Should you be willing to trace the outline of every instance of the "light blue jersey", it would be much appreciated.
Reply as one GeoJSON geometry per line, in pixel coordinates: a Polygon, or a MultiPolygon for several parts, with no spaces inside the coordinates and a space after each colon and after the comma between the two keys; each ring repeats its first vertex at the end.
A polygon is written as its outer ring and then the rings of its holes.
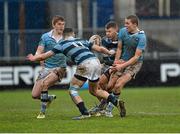
{"type": "MultiPolygon", "coordinates": [[[[145,31],[140,31],[136,33],[130,34],[132,33],[128,33],[127,29],[125,27],[121,29],[120,28],[118,36],[118,40],[122,42],[122,50],[121,59],[125,60],[126,61],[133,57],[135,53],[136,49],[140,49],[144,54],[144,52],[146,45],[146,36],[144,32],[145,31]]],[[[138,61],[143,61],[143,54],[142,54],[139,59],[138,61]]]]}
{"type": "Polygon", "coordinates": [[[91,58],[96,58],[94,54],[90,51],[93,44],[86,40],[84,40],[70,37],[72,38],[64,41],[63,41],[54,47],[52,50],[55,54],[60,53],[62,53],[70,59],[75,63],[77,64],[75,65],[78,65],[84,61],[91,58]]]}
{"type": "MultiPolygon", "coordinates": [[[[65,67],[67,66],[66,61],[66,56],[65,58],[64,54],[60,53],[61,54],[57,54],[45,60],[44,63],[45,68],[50,68],[61,67],[65,67]]],[[[42,35],[41,39],[39,43],[39,45],[44,47],[44,52],[46,52],[53,49],[55,45],[57,45],[58,42],[59,44],[62,40],[62,39],[57,42],[56,41],[52,36],[52,31],[48,32],[42,35]]]]}

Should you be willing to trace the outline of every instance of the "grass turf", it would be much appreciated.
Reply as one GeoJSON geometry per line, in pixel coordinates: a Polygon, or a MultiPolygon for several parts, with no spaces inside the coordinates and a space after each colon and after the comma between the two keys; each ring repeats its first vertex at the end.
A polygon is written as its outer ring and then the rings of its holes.
{"type": "MultiPolygon", "coordinates": [[[[154,133],[158,132],[165,133],[180,132],[180,88],[178,87],[160,88],[126,88],[123,90],[121,98],[126,102],[127,116],[123,119],[119,117],[118,110],[115,108],[113,112],[114,116],[113,118],[101,117],[92,117],[88,119],[75,121],[70,118],[79,115],[78,109],[74,105],[69,96],[67,90],[49,90],[49,94],[56,94],[57,98],[47,111],[46,118],[44,119],[35,119],[39,111],[40,105],[39,101],[31,99],[31,90],[0,91],[0,133],[11,133],[15,132],[18,133],[22,132],[31,133],[41,133],[45,132],[56,133],[64,133],[62,132],[71,133],[99,133],[97,132],[106,133],[110,133],[123,132],[129,133],[136,132],[138,133],[143,132],[147,133],[151,132],[154,133]]],[[[89,94],[87,90],[83,90],[79,92],[85,102],[87,107],[89,108],[93,106],[95,102],[98,103],[97,99],[89,94]]]]}

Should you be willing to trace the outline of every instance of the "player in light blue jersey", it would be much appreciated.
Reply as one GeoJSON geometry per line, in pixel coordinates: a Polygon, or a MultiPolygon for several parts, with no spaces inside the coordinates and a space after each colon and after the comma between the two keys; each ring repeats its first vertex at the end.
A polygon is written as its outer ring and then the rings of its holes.
{"type": "MultiPolygon", "coordinates": [[[[48,95],[48,88],[56,83],[56,82],[61,81],[65,74],[66,68],[66,57],[62,54],[57,54],[45,60],[40,62],[42,68],[36,81],[33,88],[32,93],[32,97],[35,99],[41,99],[41,107],[40,114],[36,117],[39,118],[45,118],[45,113],[46,107],[57,97],[54,95],[48,95]]],[[[50,32],[44,33],[41,37],[36,53],[36,55],[46,52],[52,49],[56,44],[61,42],[63,38],[62,34],[63,34],[64,27],[65,23],[64,18],[60,16],[54,16],[52,20],[52,24],[53,28],[50,32]]]]}
{"type": "Polygon", "coordinates": [[[76,105],[80,111],[81,115],[74,118],[72,119],[81,119],[90,117],[90,115],[86,107],[85,106],[84,102],[78,93],[78,89],[88,80],[89,86],[89,91],[92,95],[106,99],[108,102],[112,102],[119,110],[119,102],[116,98],[105,91],[97,88],[98,87],[98,83],[99,77],[101,73],[101,66],[99,61],[96,57],[90,50],[93,50],[107,54],[112,55],[115,53],[111,51],[108,51],[105,47],[101,47],[93,43],[89,42],[85,40],[74,38],[74,33],[72,29],[67,27],[64,31],[64,41],[54,47],[52,50],[40,55],[35,55],[34,57],[31,53],[26,57],[31,61],[43,60],[54,55],[58,53],[62,53],[65,55],[74,62],[77,66],[76,72],[73,77],[71,81],[69,89],[69,93],[73,101],[76,105]]]}
{"type": "MultiPolygon", "coordinates": [[[[118,35],[118,47],[116,53],[115,60],[113,66],[108,71],[111,75],[110,79],[108,83],[107,88],[106,90],[111,91],[115,94],[116,98],[119,98],[121,91],[125,84],[131,80],[133,77],[134,79],[136,75],[139,71],[142,65],[143,61],[143,54],[145,50],[146,44],[146,36],[144,32],[138,28],[138,20],[137,16],[133,15],[129,15],[125,20],[125,27],[120,29],[118,35]]],[[[123,101],[119,101],[121,102],[120,109],[121,107],[120,117],[125,117],[126,115],[126,111],[125,106],[123,101]]],[[[111,112],[113,108],[113,106],[110,102],[107,107],[110,113],[111,112]]],[[[102,105],[103,103],[99,104],[102,105]]],[[[105,82],[104,85],[106,84],[105,82]]]]}
{"type": "MultiPolygon", "coordinates": [[[[138,17],[134,15],[129,15],[125,20],[125,27],[119,30],[118,39],[119,42],[115,60],[114,64],[111,68],[112,74],[111,73],[111,78],[108,84],[108,90],[113,90],[116,94],[120,94],[122,92],[121,91],[127,82],[129,82],[133,77],[134,79],[136,75],[139,71],[140,70],[143,63],[143,56],[146,46],[147,45],[145,32],[139,29],[138,24],[138,17]],[[120,56],[120,61],[119,59],[120,56]]],[[[122,107],[123,110],[121,115],[123,118],[126,114],[126,111],[124,107],[122,107]]]]}

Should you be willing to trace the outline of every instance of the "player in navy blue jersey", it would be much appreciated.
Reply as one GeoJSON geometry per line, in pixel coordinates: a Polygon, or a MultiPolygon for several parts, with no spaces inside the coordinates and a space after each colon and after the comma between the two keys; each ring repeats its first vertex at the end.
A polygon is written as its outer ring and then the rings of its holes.
{"type": "MultiPolygon", "coordinates": [[[[109,21],[105,26],[105,30],[106,36],[103,37],[100,43],[101,45],[111,51],[115,51],[116,52],[118,45],[118,24],[114,21],[109,21]]],[[[115,59],[115,55],[108,55],[102,54],[99,56],[102,64],[102,74],[100,78],[99,83],[100,88],[107,91],[113,95],[116,96],[116,94],[111,91],[108,91],[107,88],[108,83],[110,78],[109,67],[113,65],[115,59]]],[[[108,117],[113,117],[113,116],[110,109],[109,111],[109,107],[106,107],[106,100],[99,100],[102,101],[99,106],[96,106],[90,109],[89,112],[93,115],[104,115],[108,117]]]]}
{"type": "Polygon", "coordinates": [[[111,51],[110,51],[103,47],[97,45],[93,43],[86,40],[82,40],[80,39],[74,38],[74,33],[72,29],[67,27],[64,31],[64,41],[55,46],[52,50],[40,55],[34,55],[30,54],[26,57],[31,61],[43,60],[54,55],[58,53],[62,53],[74,62],[77,66],[76,72],[73,77],[71,81],[69,89],[69,93],[74,103],[75,103],[79,110],[81,114],[80,116],[73,118],[74,119],[81,119],[90,117],[90,115],[82,99],[79,95],[78,93],[78,89],[88,80],[89,87],[89,91],[92,95],[106,99],[108,102],[112,102],[120,111],[119,105],[119,101],[116,98],[105,91],[97,88],[98,84],[99,77],[101,74],[101,66],[99,61],[95,55],[90,51],[93,50],[107,54],[112,55],[115,53],[111,51]]]}

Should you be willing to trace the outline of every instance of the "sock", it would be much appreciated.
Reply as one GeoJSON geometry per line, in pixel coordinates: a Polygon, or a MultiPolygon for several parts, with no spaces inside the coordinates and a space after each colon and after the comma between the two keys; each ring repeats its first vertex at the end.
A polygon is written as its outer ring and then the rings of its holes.
{"type": "Polygon", "coordinates": [[[107,103],[107,100],[103,99],[102,99],[98,107],[101,109],[103,109],[107,103]]]}
{"type": "Polygon", "coordinates": [[[108,104],[110,101],[113,105],[117,106],[118,102],[119,101],[115,98],[116,97],[110,94],[107,99],[108,104]]]}
{"type": "Polygon", "coordinates": [[[84,102],[81,102],[77,104],[77,108],[78,107],[80,112],[81,112],[82,115],[89,115],[89,113],[85,106],[84,102]]]}
{"type": "MultiPolygon", "coordinates": [[[[106,108],[107,111],[112,112],[112,111],[114,107],[114,105],[110,102],[109,102],[106,108]]],[[[116,99],[118,100],[120,93],[111,93],[111,96],[112,94],[115,98],[116,99]]]]}
{"type": "Polygon", "coordinates": [[[113,94],[117,100],[118,98],[119,100],[120,93],[113,93],[113,94]]]}
{"type": "Polygon", "coordinates": [[[44,113],[45,113],[47,101],[48,101],[48,91],[42,91],[41,94],[41,112],[44,113]]]}

